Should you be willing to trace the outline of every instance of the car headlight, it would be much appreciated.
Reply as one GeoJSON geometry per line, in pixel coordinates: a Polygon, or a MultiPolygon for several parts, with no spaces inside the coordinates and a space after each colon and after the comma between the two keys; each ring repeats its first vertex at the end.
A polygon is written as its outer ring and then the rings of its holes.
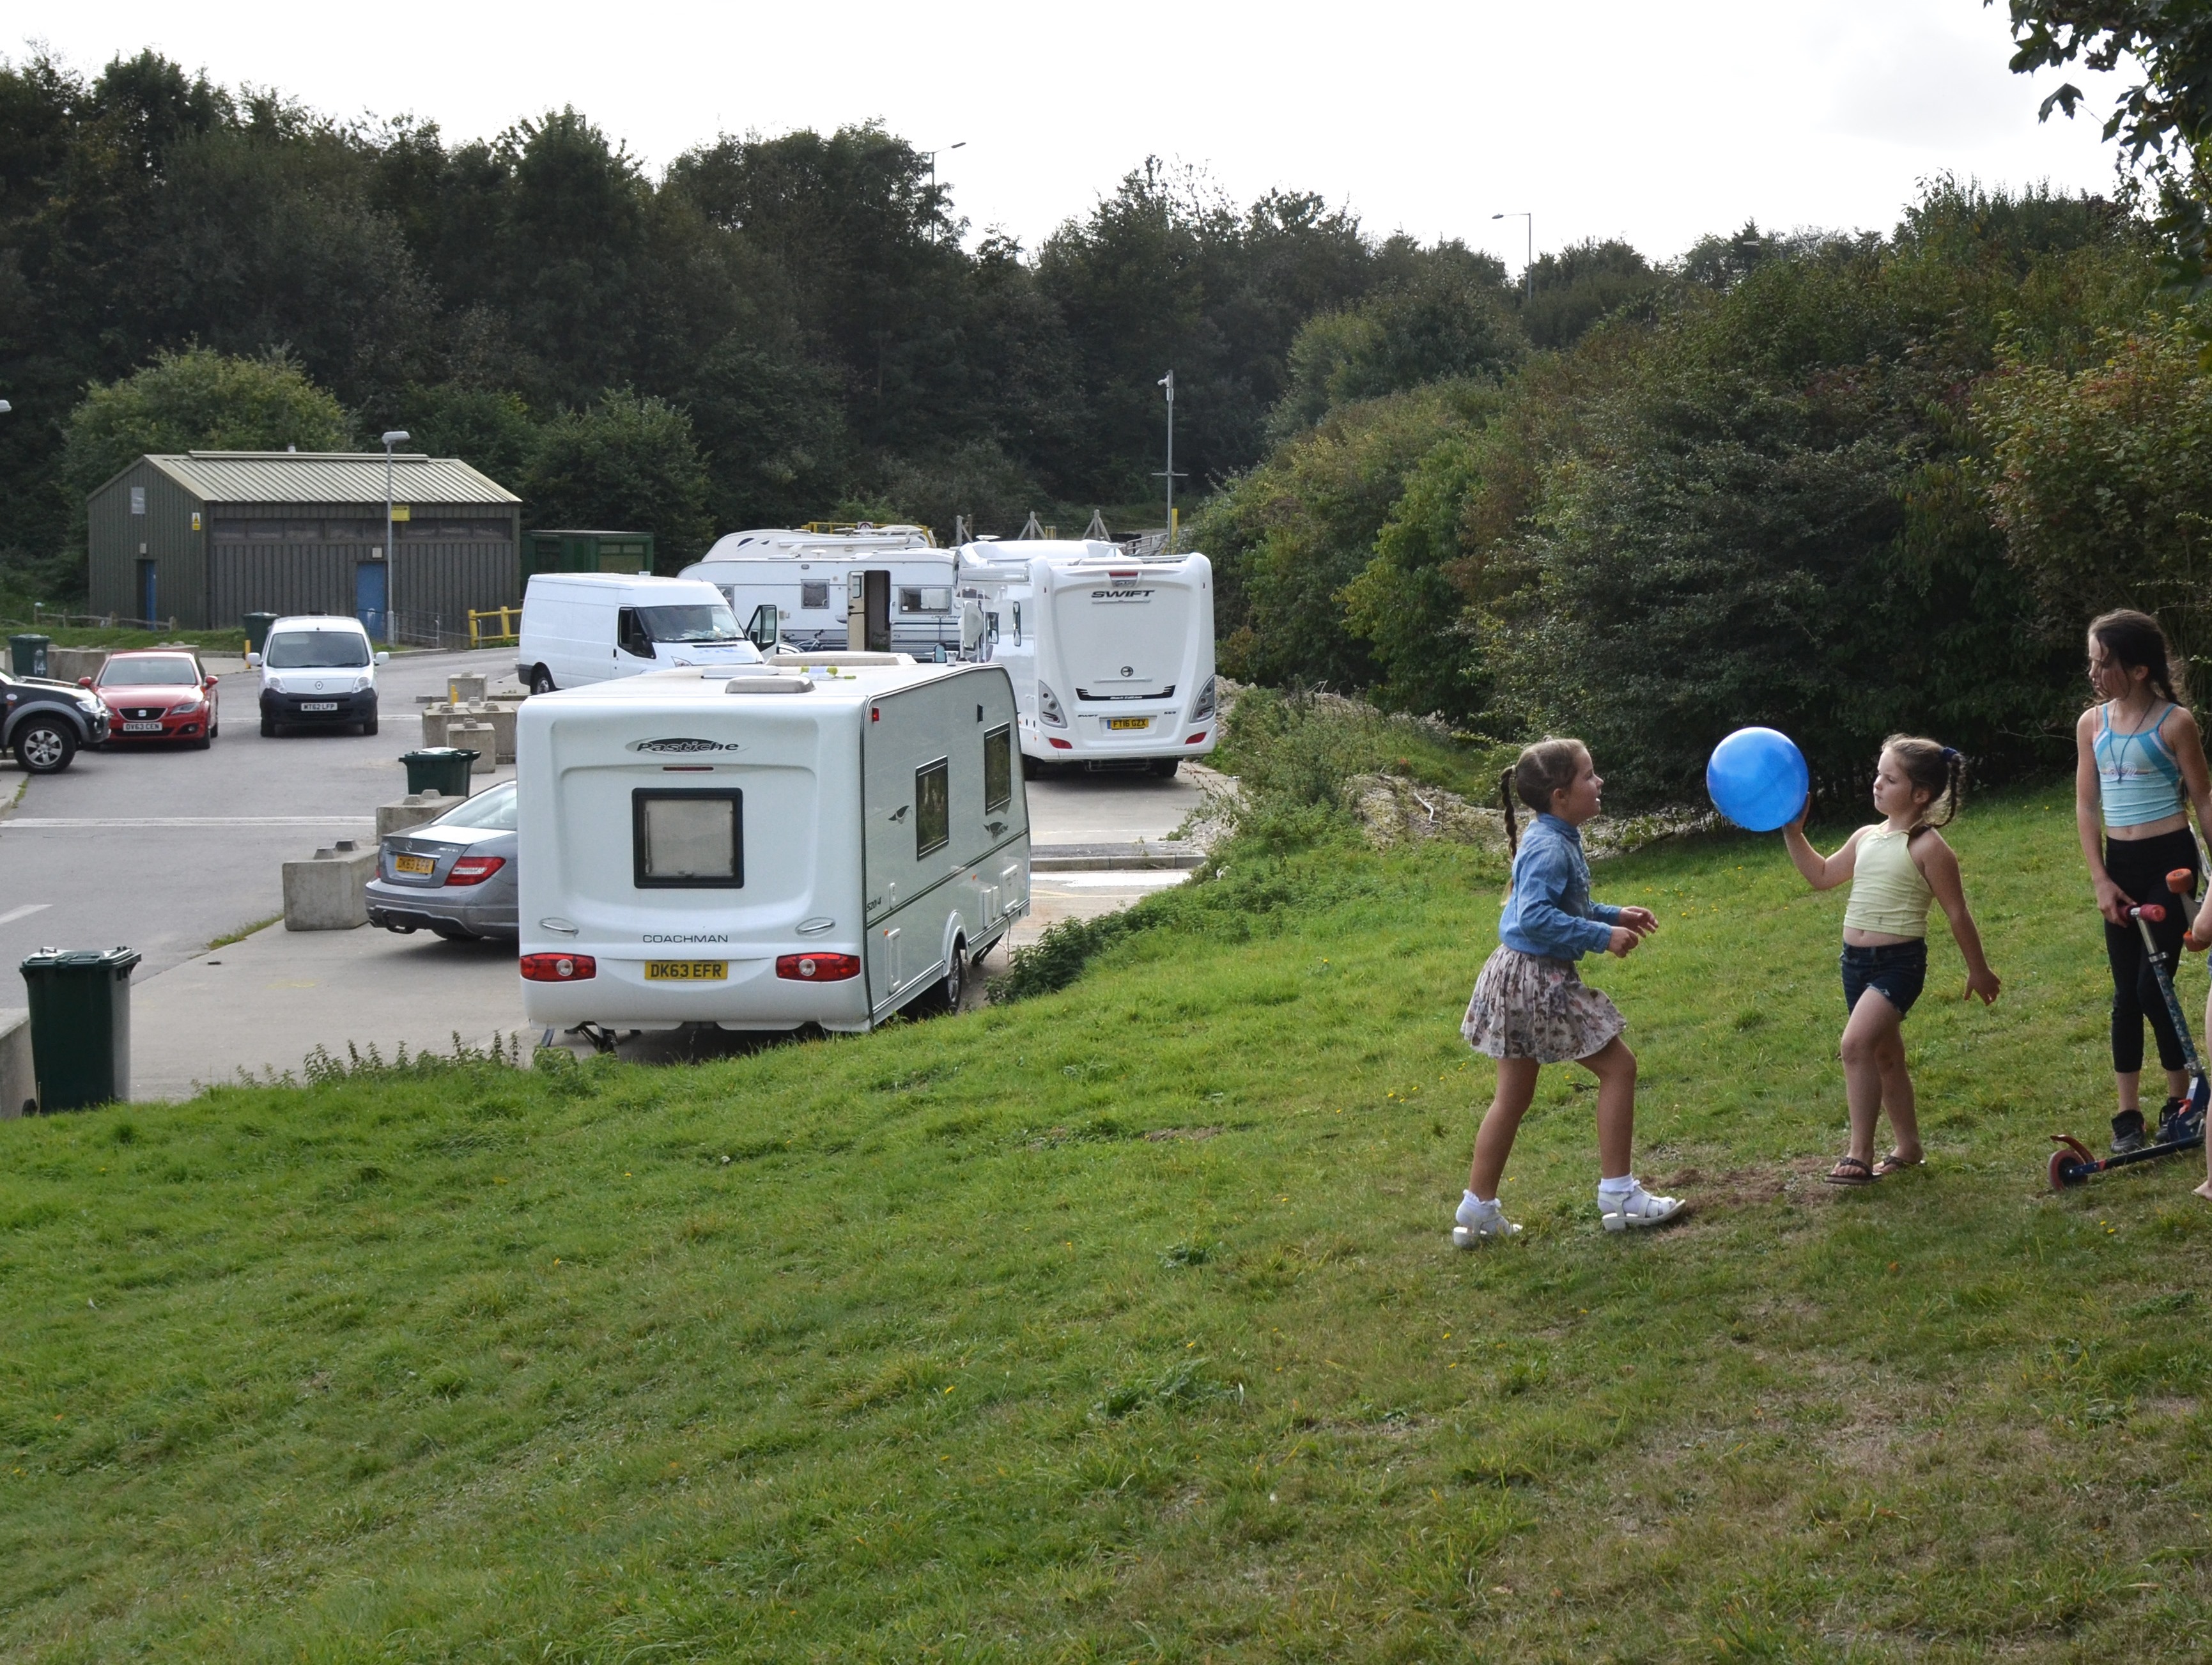
{"type": "Polygon", "coordinates": [[[1066,721],[1060,706],[1053,690],[1040,679],[1037,684],[1039,714],[1044,722],[1055,726],[1066,726],[1066,721]]]}
{"type": "Polygon", "coordinates": [[[196,696],[179,702],[173,707],[170,715],[182,715],[192,714],[199,710],[203,705],[201,700],[196,696]]]}
{"type": "Polygon", "coordinates": [[[1194,723],[1212,716],[1215,713],[1217,703],[1217,678],[1210,675],[1200,688],[1190,709],[1189,720],[1194,723]]]}
{"type": "Polygon", "coordinates": [[[373,677],[364,676],[356,679],[352,692],[358,693],[370,690],[374,686],[373,677]]]}

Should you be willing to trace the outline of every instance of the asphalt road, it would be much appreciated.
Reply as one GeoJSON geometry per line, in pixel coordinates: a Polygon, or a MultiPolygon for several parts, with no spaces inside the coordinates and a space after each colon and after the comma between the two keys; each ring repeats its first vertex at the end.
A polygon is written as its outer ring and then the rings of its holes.
{"type": "Polygon", "coordinates": [[[495,688],[514,681],[510,650],[396,655],[379,673],[380,732],[373,737],[297,731],[271,740],[258,735],[257,674],[241,671],[220,675],[220,733],[210,750],[143,747],[82,753],[59,775],[24,777],[10,756],[0,763],[0,1007],[22,1004],[15,965],[39,947],[134,947],[143,956],[140,981],[174,965],[223,936],[281,913],[281,865],[342,837],[374,838],[374,808],[405,794],[400,754],[420,744],[418,694],[441,693],[454,669],[484,672],[495,688]]]}

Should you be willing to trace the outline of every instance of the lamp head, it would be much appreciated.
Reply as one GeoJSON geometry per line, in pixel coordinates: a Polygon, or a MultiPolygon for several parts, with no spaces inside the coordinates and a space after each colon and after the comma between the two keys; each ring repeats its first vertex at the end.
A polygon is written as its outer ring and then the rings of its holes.
{"type": "Polygon", "coordinates": [[[4,399],[0,399],[0,414],[9,413],[12,409],[10,403],[4,399]]]}
{"type": "Polygon", "coordinates": [[[390,430],[382,434],[381,440],[387,448],[398,443],[408,442],[412,437],[407,430],[390,430]]]}

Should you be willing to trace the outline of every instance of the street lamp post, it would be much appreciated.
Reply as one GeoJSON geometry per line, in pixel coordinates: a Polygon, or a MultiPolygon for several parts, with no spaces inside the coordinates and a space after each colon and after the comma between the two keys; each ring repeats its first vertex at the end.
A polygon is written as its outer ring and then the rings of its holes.
{"type": "Polygon", "coordinates": [[[1171,368],[1157,384],[1164,389],[1167,416],[1166,428],[1166,469],[1163,477],[1166,482],[1166,501],[1168,523],[1166,553],[1175,553],[1177,531],[1173,496],[1174,482],[1177,476],[1173,467],[1173,424],[1175,394],[1174,374],[1171,368]]]}
{"type": "Polygon", "coordinates": [[[1492,216],[1494,221],[1522,216],[1527,223],[1527,256],[1524,264],[1524,283],[1526,298],[1533,301],[1533,212],[1525,211],[1518,213],[1496,213],[1492,216]]]}
{"type": "Polygon", "coordinates": [[[933,150],[920,153],[928,157],[931,171],[931,190],[933,201],[937,188],[936,158],[940,154],[949,154],[952,151],[965,147],[967,142],[962,141],[945,147],[942,151],[933,150]]]}
{"type": "Polygon", "coordinates": [[[407,430],[391,430],[382,433],[381,439],[386,455],[386,537],[385,550],[386,577],[386,640],[391,640],[391,620],[395,611],[396,572],[397,566],[393,511],[393,448],[396,444],[410,441],[412,436],[407,430]]]}

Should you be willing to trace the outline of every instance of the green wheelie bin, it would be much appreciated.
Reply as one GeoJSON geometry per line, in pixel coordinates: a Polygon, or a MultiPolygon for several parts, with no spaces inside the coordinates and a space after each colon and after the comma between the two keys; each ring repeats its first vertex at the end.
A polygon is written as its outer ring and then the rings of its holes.
{"type": "Polygon", "coordinates": [[[256,611],[243,614],[242,622],[247,640],[247,651],[254,653],[264,651],[268,633],[278,616],[273,613],[256,611]]]}
{"type": "Polygon", "coordinates": [[[476,750],[451,747],[428,747],[403,754],[400,759],[407,771],[409,793],[434,791],[447,797],[465,798],[471,795],[471,768],[480,755],[476,750]]]}
{"type": "Polygon", "coordinates": [[[47,651],[52,640],[44,635],[24,633],[10,635],[9,641],[12,671],[15,676],[44,678],[48,675],[47,651]]]}
{"type": "Polygon", "coordinates": [[[42,1113],[81,1109],[128,1098],[130,1070],[130,976],[142,956],[125,945],[107,950],[41,950],[21,961],[21,970],[28,988],[36,1105],[42,1113]]]}

